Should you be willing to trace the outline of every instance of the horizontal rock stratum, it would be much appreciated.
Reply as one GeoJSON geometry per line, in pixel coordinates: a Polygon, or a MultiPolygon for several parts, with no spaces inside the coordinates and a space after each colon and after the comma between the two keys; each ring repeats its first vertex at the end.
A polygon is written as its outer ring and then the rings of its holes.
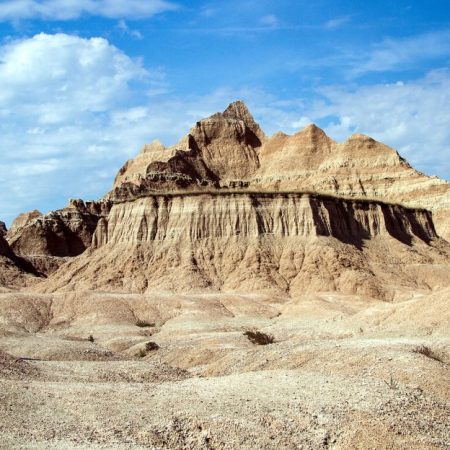
{"type": "Polygon", "coordinates": [[[242,102],[234,102],[225,111],[198,122],[174,147],[166,148],[158,141],[145,145],[136,159],[129,161],[120,169],[111,192],[98,202],[72,202],[69,207],[44,216],[36,212],[21,217],[6,235],[12,249],[43,272],[52,275],[35,289],[45,292],[92,289],[139,293],[152,290],[191,291],[214,290],[283,292],[294,295],[303,292],[334,290],[388,299],[398,295],[398,282],[404,291],[444,285],[449,281],[450,244],[439,236],[446,237],[450,190],[447,182],[418,173],[394,150],[364,135],[354,135],[340,145],[313,124],[291,137],[280,132],[268,138],[242,102]]]}
{"type": "Polygon", "coordinates": [[[118,203],[113,206],[107,219],[101,219],[93,238],[93,246],[82,255],[63,266],[36,289],[47,292],[93,289],[137,293],[161,289],[174,292],[214,290],[300,294],[306,292],[337,290],[388,299],[396,297],[399,280],[403,285],[403,291],[443,284],[448,281],[447,266],[438,270],[432,264],[447,264],[450,256],[450,245],[436,235],[429,211],[367,201],[355,201],[301,193],[226,193],[220,192],[164,195],[157,194],[118,203]]]}
{"type": "Polygon", "coordinates": [[[109,197],[119,199],[151,190],[186,188],[207,189],[212,186],[235,187],[245,186],[250,189],[286,191],[303,190],[360,198],[377,199],[432,210],[438,235],[450,239],[450,183],[435,177],[429,177],[415,170],[393,149],[362,134],[353,135],[343,143],[337,143],[327,136],[324,131],[312,124],[292,136],[280,132],[269,138],[264,134],[242,102],[237,102],[230,105],[225,111],[198,122],[178,144],[166,149],[159,141],[145,146],[135,160],[128,161],[120,171],[109,197]]]}

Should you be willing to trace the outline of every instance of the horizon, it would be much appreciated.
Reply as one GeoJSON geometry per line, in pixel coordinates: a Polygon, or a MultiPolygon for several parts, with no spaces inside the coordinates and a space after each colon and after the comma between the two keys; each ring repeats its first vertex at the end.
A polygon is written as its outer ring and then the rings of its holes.
{"type": "Polygon", "coordinates": [[[158,138],[166,146],[175,144],[197,121],[225,108],[233,100],[242,99],[268,136],[278,131],[292,134],[312,122],[338,143],[356,133],[367,135],[395,149],[418,171],[450,180],[450,9],[445,1],[426,2],[388,1],[356,7],[348,0],[337,2],[326,0],[308,4],[283,0],[274,5],[267,1],[194,2],[153,0],[142,2],[115,0],[80,2],[45,0],[5,0],[0,3],[0,120],[2,158],[0,164],[0,219],[9,226],[16,215],[35,209],[45,212],[64,207],[70,198],[97,199],[110,190],[114,177],[125,161],[137,155],[141,146],[158,138]]]}

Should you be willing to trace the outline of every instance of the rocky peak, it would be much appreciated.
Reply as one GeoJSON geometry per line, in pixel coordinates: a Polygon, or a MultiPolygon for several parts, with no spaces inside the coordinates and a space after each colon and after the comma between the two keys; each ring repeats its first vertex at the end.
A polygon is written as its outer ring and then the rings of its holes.
{"type": "Polygon", "coordinates": [[[401,166],[407,168],[411,168],[404,158],[402,158],[396,150],[376,140],[369,136],[359,133],[355,133],[350,136],[341,146],[344,152],[352,155],[355,157],[360,157],[365,156],[368,158],[376,157],[377,161],[377,165],[394,166],[401,166]]]}
{"type": "Polygon", "coordinates": [[[13,232],[28,225],[30,222],[39,217],[43,215],[42,214],[41,212],[37,210],[32,210],[32,211],[25,213],[20,214],[13,222],[9,231],[9,232],[13,232]]]}
{"type": "Polygon", "coordinates": [[[304,149],[309,152],[314,153],[329,153],[332,147],[335,142],[330,138],[327,135],[323,130],[314,124],[310,124],[305,127],[300,132],[293,136],[296,141],[301,143],[304,149]]]}
{"type": "Polygon", "coordinates": [[[256,123],[252,115],[247,107],[243,101],[239,100],[228,105],[222,114],[223,117],[229,119],[234,119],[241,120],[248,125],[251,125],[256,123]]]}
{"type": "Polygon", "coordinates": [[[165,146],[157,139],[155,139],[149,144],[145,144],[142,148],[140,153],[143,154],[153,153],[158,152],[162,152],[165,150],[165,146]]]}

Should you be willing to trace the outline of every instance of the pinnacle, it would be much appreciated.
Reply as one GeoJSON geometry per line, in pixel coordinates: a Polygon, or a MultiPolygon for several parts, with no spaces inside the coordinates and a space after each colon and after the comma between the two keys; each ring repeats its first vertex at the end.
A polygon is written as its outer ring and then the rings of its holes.
{"type": "Polygon", "coordinates": [[[247,123],[251,122],[254,123],[254,119],[245,103],[241,99],[232,103],[230,103],[223,113],[223,116],[227,118],[240,119],[247,123]]]}

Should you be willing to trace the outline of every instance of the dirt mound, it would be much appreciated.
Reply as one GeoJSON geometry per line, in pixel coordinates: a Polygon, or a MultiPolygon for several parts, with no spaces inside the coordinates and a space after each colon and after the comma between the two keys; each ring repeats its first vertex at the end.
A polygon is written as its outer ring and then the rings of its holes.
{"type": "Polygon", "coordinates": [[[37,376],[39,372],[37,368],[33,366],[25,360],[21,358],[17,358],[1,350],[0,351],[0,378],[11,379],[29,379],[37,376]]]}

